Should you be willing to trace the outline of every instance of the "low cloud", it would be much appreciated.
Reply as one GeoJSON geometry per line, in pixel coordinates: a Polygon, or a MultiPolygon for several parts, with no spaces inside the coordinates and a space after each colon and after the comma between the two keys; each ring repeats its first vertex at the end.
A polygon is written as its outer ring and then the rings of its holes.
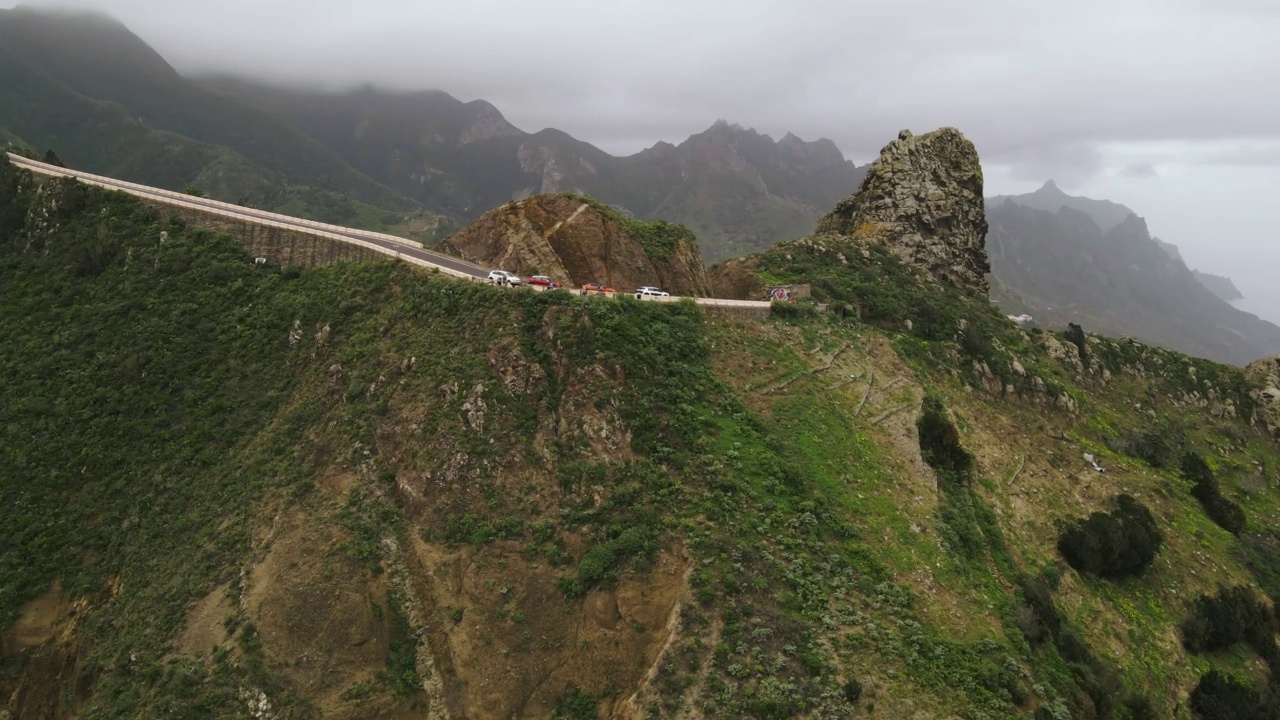
{"type": "Polygon", "coordinates": [[[1280,19],[1271,0],[1171,3],[1164,0],[1084,0],[1055,6],[1049,22],[1042,6],[1017,0],[983,0],[972,3],[920,0],[875,4],[822,0],[717,0],[603,4],[581,0],[452,3],[373,0],[354,5],[336,0],[227,0],[214,4],[180,0],[88,0],[124,21],[186,73],[233,72],[261,79],[341,88],[369,81],[394,89],[442,89],[465,100],[486,98],[526,131],[555,126],[614,153],[634,152],[659,140],[678,142],[721,117],[770,133],[832,138],[852,159],[867,161],[904,126],[920,132],[946,125],[959,127],[995,161],[1061,178],[1102,169],[1086,147],[1119,142],[1218,141],[1236,138],[1280,138],[1280,93],[1268,92],[1280,63],[1280,19]]]}
{"type": "Polygon", "coordinates": [[[1158,174],[1156,168],[1151,162],[1141,161],[1128,164],[1120,171],[1121,175],[1128,178],[1139,179],[1155,177],[1158,174]]]}

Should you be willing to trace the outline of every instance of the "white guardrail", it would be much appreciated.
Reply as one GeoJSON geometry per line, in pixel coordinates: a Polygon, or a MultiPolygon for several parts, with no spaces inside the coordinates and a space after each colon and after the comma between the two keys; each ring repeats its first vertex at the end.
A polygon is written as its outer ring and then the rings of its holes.
{"type": "MultiPolygon", "coordinates": [[[[194,201],[191,195],[68,169],[9,153],[8,158],[14,165],[45,175],[67,177],[108,189],[118,190],[143,198],[163,201],[168,204],[286,230],[303,230],[310,234],[365,248],[413,264],[470,281],[477,281],[483,278],[361,239],[377,240],[430,256],[438,256],[450,262],[472,265],[460,259],[446,256],[422,248],[405,245],[406,239],[383,233],[322,223],[204,198],[194,201]]],[[[757,301],[710,298],[690,298],[700,305],[716,307],[767,308],[771,306],[770,301],[757,301]]],[[[645,297],[651,301],[674,302],[685,298],[677,296],[664,297],[645,297]]],[[[473,266],[480,273],[485,272],[477,266],[473,266]]],[[[614,293],[609,296],[627,293],[614,293]]]]}
{"type": "Polygon", "coordinates": [[[16,165],[41,174],[71,178],[104,188],[118,190],[143,198],[161,200],[168,204],[286,230],[304,230],[310,234],[366,248],[414,264],[467,280],[477,280],[474,275],[436,264],[421,258],[404,254],[397,250],[349,236],[356,234],[391,242],[419,252],[428,252],[403,245],[404,239],[372,232],[345,228],[242,207],[238,205],[203,199],[195,203],[189,195],[58,167],[11,154],[8,158],[16,165]]]}

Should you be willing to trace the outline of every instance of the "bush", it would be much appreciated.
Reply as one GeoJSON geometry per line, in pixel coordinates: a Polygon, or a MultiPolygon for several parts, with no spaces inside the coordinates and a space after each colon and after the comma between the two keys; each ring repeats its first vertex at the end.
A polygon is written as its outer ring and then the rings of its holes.
{"type": "Polygon", "coordinates": [[[1225,649],[1239,642],[1245,642],[1265,657],[1274,645],[1278,625],[1277,620],[1270,607],[1256,597],[1252,590],[1243,586],[1230,588],[1220,587],[1216,596],[1202,596],[1195,601],[1190,617],[1182,624],[1183,644],[1188,651],[1197,653],[1225,649]]]}
{"type": "Polygon", "coordinates": [[[818,309],[810,302],[791,302],[773,301],[770,307],[771,316],[794,322],[809,320],[818,316],[818,309]]]}
{"type": "Polygon", "coordinates": [[[557,700],[553,708],[552,717],[558,720],[593,720],[597,717],[595,697],[590,693],[578,687],[574,686],[557,700]]]}
{"type": "Polygon", "coordinates": [[[1232,677],[1214,670],[1203,676],[1190,695],[1190,706],[1195,715],[1204,720],[1272,720],[1277,709],[1276,703],[1246,684],[1232,677]]]}
{"type": "Polygon", "coordinates": [[[1149,510],[1129,495],[1119,495],[1117,499],[1117,509],[1111,513],[1095,512],[1086,519],[1074,521],[1060,536],[1057,548],[1069,564],[1078,571],[1112,579],[1141,574],[1156,556],[1163,539],[1149,510]]]}
{"type": "Polygon", "coordinates": [[[1107,441],[1108,446],[1114,451],[1143,460],[1155,468],[1171,467],[1176,461],[1183,442],[1183,432],[1178,428],[1167,426],[1157,426],[1140,430],[1129,430],[1107,441]]]}
{"type": "Polygon", "coordinates": [[[1080,360],[1087,363],[1088,357],[1088,347],[1086,335],[1080,325],[1073,323],[1069,323],[1067,329],[1064,333],[1064,338],[1076,346],[1080,360]]]}
{"type": "Polygon", "coordinates": [[[1191,493],[1199,502],[1207,515],[1213,522],[1234,535],[1240,535],[1246,527],[1246,517],[1242,507],[1222,496],[1217,480],[1208,464],[1198,453],[1188,452],[1182,457],[1181,472],[1185,478],[1195,483],[1191,493]]]}
{"type": "Polygon", "coordinates": [[[856,704],[861,697],[863,689],[861,683],[856,679],[850,679],[843,685],[843,692],[846,700],[852,704],[856,704]]]}
{"type": "Polygon", "coordinates": [[[961,445],[958,431],[948,416],[940,397],[931,392],[926,395],[923,403],[921,416],[916,420],[922,457],[934,470],[946,479],[961,485],[967,485],[972,475],[974,463],[973,456],[961,445]]]}

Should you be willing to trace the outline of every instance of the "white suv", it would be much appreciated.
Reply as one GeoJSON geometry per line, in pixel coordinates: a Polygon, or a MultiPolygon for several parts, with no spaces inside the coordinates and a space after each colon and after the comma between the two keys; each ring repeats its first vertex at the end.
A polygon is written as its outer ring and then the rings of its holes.
{"type": "Polygon", "coordinates": [[[635,294],[638,299],[645,297],[669,297],[669,293],[662,291],[655,287],[645,286],[637,289],[635,294]]]}
{"type": "Polygon", "coordinates": [[[487,281],[491,283],[513,285],[518,285],[524,282],[519,276],[504,270],[492,270],[487,277],[487,281]]]}

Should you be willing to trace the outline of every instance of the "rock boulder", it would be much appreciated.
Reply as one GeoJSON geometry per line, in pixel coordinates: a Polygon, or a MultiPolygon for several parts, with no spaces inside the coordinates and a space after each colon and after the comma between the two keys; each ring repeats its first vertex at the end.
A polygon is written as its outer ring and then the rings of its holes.
{"type": "Polygon", "coordinates": [[[984,242],[988,228],[983,199],[983,174],[975,147],[957,129],[945,128],[917,137],[905,130],[881,151],[856,194],[840,202],[834,210],[819,221],[817,234],[836,234],[869,239],[885,245],[899,257],[924,271],[928,278],[986,297],[990,289],[986,277],[990,270],[984,242]]]}

